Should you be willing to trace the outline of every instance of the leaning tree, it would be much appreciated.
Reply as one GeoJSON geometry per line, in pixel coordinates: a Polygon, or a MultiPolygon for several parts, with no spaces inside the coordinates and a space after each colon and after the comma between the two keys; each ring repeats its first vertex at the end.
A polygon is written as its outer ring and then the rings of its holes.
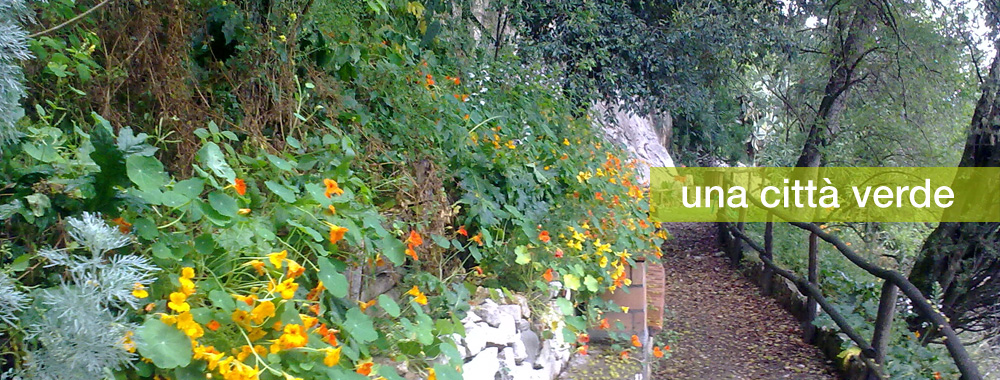
{"type": "MultiPolygon", "coordinates": [[[[908,278],[930,298],[939,300],[941,310],[956,330],[986,333],[985,336],[997,336],[1000,332],[1000,264],[1000,222],[983,223],[940,223],[925,241],[908,278]]],[[[959,167],[1000,167],[1000,39],[997,34],[1000,23],[1000,0],[985,0],[988,24],[994,27],[992,34],[996,54],[987,75],[983,79],[981,96],[977,103],[968,133],[959,167]]],[[[928,343],[937,338],[935,326],[920,326],[925,321],[913,320],[914,328],[921,328],[926,331],[924,342],[928,343]]],[[[972,181],[1000,181],[996,178],[977,178],[972,181]]]]}

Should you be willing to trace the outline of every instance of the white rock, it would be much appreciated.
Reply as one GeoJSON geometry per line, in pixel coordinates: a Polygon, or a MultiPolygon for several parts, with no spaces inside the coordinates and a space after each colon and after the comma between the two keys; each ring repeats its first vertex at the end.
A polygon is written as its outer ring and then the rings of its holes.
{"type": "Polygon", "coordinates": [[[516,321],[522,319],[522,315],[521,306],[514,304],[510,304],[508,305],[501,305],[498,307],[501,314],[505,314],[509,316],[516,321]]]}
{"type": "Polygon", "coordinates": [[[470,361],[462,366],[463,380],[494,380],[500,368],[500,363],[498,359],[498,348],[494,347],[490,347],[483,350],[470,361]]]}
{"type": "Polygon", "coordinates": [[[512,298],[512,302],[513,301],[521,308],[522,318],[530,320],[531,316],[531,311],[528,302],[527,298],[524,296],[519,294],[515,294],[512,298]]]}
{"type": "Polygon", "coordinates": [[[456,345],[459,354],[463,356],[463,358],[471,357],[473,355],[469,351],[468,347],[464,341],[464,338],[459,334],[455,333],[450,335],[452,339],[456,345]]]}
{"type": "Polygon", "coordinates": [[[482,318],[474,312],[470,312],[468,313],[467,313],[466,317],[461,320],[462,324],[466,326],[482,321],[482,318]]]}
{"type": "Polygon", "coordinates": [[[486,327],[483,329],[488,332],[486,342],[502,346],[506,346],[512,344],[517,338],[517,332],[514,318],[504,317],[496,328],[486,327]]]}
{"type": "Polygon", "coordinates": [[[549,299],[553,299],[557,297],[559,292],[562,288],[562,283],[558,281],[550,281],[549,284],[549,299]]]}
{"type": "Polygon", "coordinates": [[[502,367],[509,369],[516,367],[514,351],[512,347],[505,347],[501,352],[502,364],[501,362],[502,367]]]}
{"type": "Polygon", "coordinates": [[[518,334],[517,339],[512,343],[511,347],[513,351],[513,356],[516,364],[520,364],[524,362],[528,358],[527,351],[523,338],[522,334],[518,334]]]}
{"type": "Polygon", "coordinates": [[[523,365],[523,364],[515,367],[510,370],[510,374],[513,379],[520,380],[551,380],[551,378],[548,371],[544,369],[534,369],[529,365],[523,365]]]}
{"type": "Polygon", "coordinates": [[[473,312],[480,317],[491,326],[495,327],[499,325],[502,318],[499,309],[499,305],[491,299],[486,299],[482,304],[473,308],[473,312]]]}
{"type": "Polygon", "coordinates": [[[488,337],[489,337],[490,332],[486,330],[491,328],[484,325],[475,324],[466,327],[466,335],[464,339],[466,350],[467,348],[467,357],[476,356],[486,347],[488,337]]]}

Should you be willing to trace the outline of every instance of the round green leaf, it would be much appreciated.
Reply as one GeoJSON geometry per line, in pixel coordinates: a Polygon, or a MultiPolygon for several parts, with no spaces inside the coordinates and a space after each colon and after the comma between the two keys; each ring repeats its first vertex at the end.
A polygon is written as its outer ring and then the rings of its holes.
{"type": "Polygon", "coordinates": [[[343,331],[348,331],[352,337],[363,343],[373,342],[378,338],[378,334],[374,327],[370,318],[356,307],[349,310],[346,315],[346,319],[343,326],[343,331]]]}
{"type": "Polygon", "coordinates": [[[183,332],[156,319],[148,319],[137,331],[137,349],[142,356],[150,359],[157,367],[166,369],[186,366],[191,363],[192,355],[191,341],[183,332]]]}
{"type": "Polygon", "coordinates": [[[348,285],[346,277],[338,271],[329,258],[318,258],[319,270],[318,278],[324,283],[324,286],[329,293],[335,297],[341,298],[346,296],[347,294],[348,285]]]}
{"type": "Polygon", "coordinates": [[[147,156],[131,155],[126,160],[126,169],[128,178],[141,190],[146,191],[152,191],[159,190],[166,182],[166,176],[163,170],[163,165],[156,158],[147,156]]]}
{"type": "Polygon", "coordinates": [[[378,302],[381,308],[387,312],[390,316],[394,318],[400,316],[400,309],[397,303],[391,298],[384,294],[383,294],[378,297],[378,302]]]}
{"type": "Polygon", "coordinates": [[[239,211],[239,207],[236,201],[230,196],[220,191],[216,191],[208,194],[208,200],[213,209],[214,209],[221,215],[229,217],[235,217],[239,211]]]}

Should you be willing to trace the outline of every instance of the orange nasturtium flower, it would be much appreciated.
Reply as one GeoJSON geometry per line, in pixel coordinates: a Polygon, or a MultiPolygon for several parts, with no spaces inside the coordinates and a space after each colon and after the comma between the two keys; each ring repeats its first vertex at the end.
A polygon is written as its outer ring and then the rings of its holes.
{"type": "Polygon", "coordinates": [[[419,260],[419,257],[415,251],[412,245],[409,245],[405,250],[405,254],[411,257],[414,261],[419,260]]]}
{"type": "Polygon", "coordinates": [[[425,294],[420,291],[418,287],[414,285],[406,294],[413,296],[415,301],[419,304],[426,305],[428,300],[425,294]]]}
{"type": "Polygon", "coordinates": [[[544,230],[539,233],[538,237],[542,242],[546,243],[550,242],[551,238],[549,232],[544,230]]]}
{"type": "Polygon", "coordinates": [[[587,355],[588,353],[588,345],[583,345],[577,348],[577,352],[582,355],[587,355]]]}
{"type": "Polygon", "coordinates": [[[345,192],[339,187],[339,184],[334,180],[328,178],[323,180],[324,184],[326,188],[324,193],[327,198],[331,198],[333,194],[334,195],[341,195],[345,192]]]}
{"type": "Polygon", "coordinates": [[[620,359],[623,360],[627,360],[629,356],[629,351],[627,350],[625,350],[620,353],[620,359]]]}
{"type": "Polygon", "coordinates": [[[583,333],[584,334],[579,334],[577,337],[577,342],[586,344],[590,342],[589,334],[583,333]]]}
{"type": "Polygon", "coordinates": [[[406,242],[411,245],[416,246],[422,245],[423,241],[421,235],[414,230],[411,230],[406,242]]]}
{"type": "Polygon", "coordinates": [[[237,193],[241,196],[245,195],[246,193],[247,188],[246,184],[244,180],[237,177],[234,181],[233,185],[232,185],[237,193]]]}
{"type": "Polygon", "coordinates": [[[358,301],[361,311],[365,311],[368,308],[372,306],[376,303],[376,299],[372,299],[371,301],[365,302],[358,301]]]}
{"type": "Polygon", "coordinates": [[[631,340],[631,344],[636,347],[641,347],[642,345],[637,335],[632,335],[631,340]]]}
{"type": "Polygon", "coordinates": [[[554,279],[553,270],[550,268],[543,273],[543,278],[544,278],[546,282],[550,282],[554,279]]]}
{"type": "Polygon", "coordinates": [[[330,228],[329,238],[331,243],[334,244],[343,239],[345,234],[348,230],[348,228],[339,226],[329,223],[327,223],[330,228]]]}
{"type": "Polygon", "coordinates": [[[221,326],[221,325],[218,321],[214,320],[213,320],[206,324],[206,327],[212,331],[217,331],[221,326]]]}
{"type": "Polygon", "coordinates": [[[468,237],[468,233],[464,225],[462,227],[461,225],[457,231],[457,234],[462,235],[468,237]]]}
{"type": "Polygon", "coordinates": [[[420,260],[415,251],[414,247],[421,245],[423,242],[421,235],[412,229],[406,241],[407,245],[407,249],[405,251],[406,254],[415,260],[420,260]]]}
{"type": "Polygon", "coordinates": [[[653,352],[652,352],[654,357],[658,358],[662,358],[664,355],[664,354],[660,347],[654,347],[653,352]]]}
{"type": "Polygon", "coordinates": [[[602,318],[600,325],[599,324],[599,329],[606,329],[610,328],[610,325],[606,317],[603,320],[602,318]]]}
{"type": "Polygon", "coordinates": [[[370,360],[366,360],[358,364],[355,371],[359,374],[366,376],[370,375],[372,372],[374,363],[370,360]]]}
{"type": "Polygon", "coordinates": [[[476,242],[479,246],[483,246],[482,233],[480,233],[469,239],[476,242]]]}
{"type": "Polygon", "coordinates": [[[263,261],[255,259],[256,260],[251,260],[248,264],[254,268],[260,276],[265,274],[264,268],[265,264],[263,261]]]}
{"type": "Polygon", "coordinates": [[[436,372],[434,368],[428,368],[428,376],[427,380],[437,380],[436,372]]]}
{"type": "Polygon", "coordinates": [[[288,260],[288,265],[287,276],[292,279],[297,277],[303,274],[305,270],[305,268],[296,262],[292,260],[288,260]]]}
{"type": "Polygon", "coordinates": [[[126,221],[125,221],[123,217],[119,217],[114,219],[111,221],[117,225],[118,225],[120,233],[126,234],[130,232],[132,227],[132,224],[126,221]]]}

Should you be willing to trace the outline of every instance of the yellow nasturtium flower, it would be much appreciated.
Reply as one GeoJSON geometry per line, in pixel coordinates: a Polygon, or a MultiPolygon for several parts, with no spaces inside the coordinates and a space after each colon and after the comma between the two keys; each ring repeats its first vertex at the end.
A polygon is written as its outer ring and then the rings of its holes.
{"type": "Polygon", "coordinates": [[[288,254],[287,250],[282,250],[284,251],[272,253],[268,255],[269,261],[277,268],[282,268],[283,261],[285,260],[288,254]]]}
{"type": "Polygon", "coordinates": [[[149,296],[148,292],[145,290],[145,286],[142,284],[137,282],[134,285],[132,293],[133,296],[140,299],[145,298],[149,296]]]}
{"type": "Polygon", "coordinates": [[[173,310],[179,312],[183,312],[190,311],[190,305],[186,302],[187,294],[180,292],[174,292],[169,295],[170,300],[168,303],[168,307],[173,310]]]}
{"type": "Polygon", "coordinates": [[[339,363],[341,354],[342,346],[339,346],[335,348],[325,348],[324,351],[326,355],[323,360],[324,365],[331,367],[335,366],[339,363]]]}

